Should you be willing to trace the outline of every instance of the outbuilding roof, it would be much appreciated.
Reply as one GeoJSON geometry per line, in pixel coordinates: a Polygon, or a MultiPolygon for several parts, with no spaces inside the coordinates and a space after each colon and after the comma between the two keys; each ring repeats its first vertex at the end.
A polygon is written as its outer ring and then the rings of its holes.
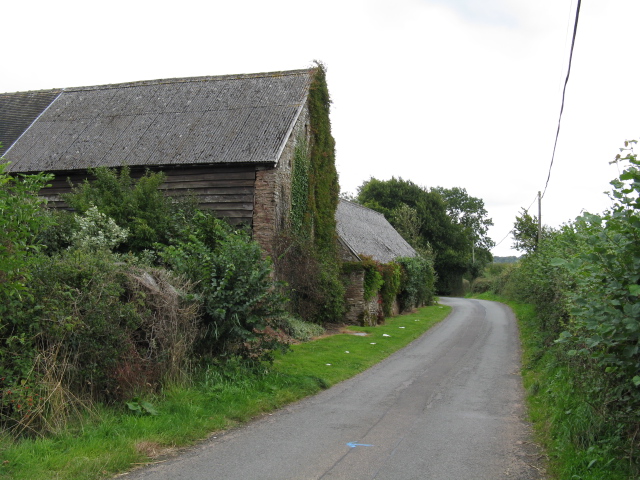
{"type": "Polygon", "coordinates": [[[187,164],[276,164],[306,100],[314,69],[254,74],[168,79],[89,87],[67,88],[49,93],[27,92],[0,94],[0,139],[4,144],[3,157],[12,162],[9,170],[21,172],[78,170],[101,166],[161,166],[187,164]],[[36,98],[29,113],[24,105],[27,98],[36,98]]]}
{"type": "Polygon", "coordinates": [[[55,90],[46,90],[5,94],[0,94],[0,141],[5,149],[0,150],[0,154],[12,145],[57,96],[61,93],[61,89],[55,90]]]}
{"type": "Polygon", "coordinates": [[[415,257],[417,253],[392,226],[382,214],[353,202],[340,199],[336,213],[337,233],[341,240],[354,252],[359,255],[366,255],[381,263],[388,263],[399,257],[415,257]]]}

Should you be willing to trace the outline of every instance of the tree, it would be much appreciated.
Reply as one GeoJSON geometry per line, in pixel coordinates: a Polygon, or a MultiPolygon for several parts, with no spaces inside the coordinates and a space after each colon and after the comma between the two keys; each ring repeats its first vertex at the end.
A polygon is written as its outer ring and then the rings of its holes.
{"type": "Polygon", "coordinates": [[[538,243],[538,218],[530,215],[527,209],[522,208],[520,216],[516,216],[516,219],[512,233],[513,239],[514,241],[513,246],[516,250],[525,252],[527,254],[531,254],[536,250],[538,243]]]}
{"type": "Polygon", "coordinates": [[[425,248],[424,241],[420,235],[420,231],[423,225],[423,222],[420,218],[416,209],[404,204],[403,204],[391,212],[391,222],[400,235],[411,245],[418,250],[425,248]]]}
{"type": "Polygon", "coordinates": [[[410,235],[408,241],[417,249],[431,247],[435,256],[434,265],[438,278],[437,288],[440,293],[451,294],[460,289],[462,275],[466,272],[471,256],[464,227],[454,222],[447,213],[444,200],[438,193],[430,191],[410,181],[400,178],[383,181],[372,178],[358,188],[358,201],[365,206],[384,214],[387,219],[393,226],[406,233],[408,228],[417,230],[420,238],[416,239],[410,235]],[[405,206],[416,211],[417,217],[411,226],[406,223],[410,211],[403,211],[405,206]]]}
{"type": "Polygon", "coordinates": [[[473,280],[477,278],[483,270],[485,265],[491,262],[492,258],[490,251],[496,243],[488,236],[488,228],[493,225],[492,219],[488,218],[488,213],[484,207],[484,203],[482,199],[468,195],[466,189],[457,187],[451,188],[435,187],[430,190],[436,192],[444,199],[447,212],[454,222],[465,229],[471,251],[471,261],[468,268],[468,272],[473,280]]]}
{"type": "Polygon", "coordinates": [[[475,246],[489,250],[496,244],[488,235],[488,228],[494,225],[491,218],[488,218],[488,213],[484,207],[484,203],[482,199],[468,195],[466,189],[457,187],[451,188],[435,187],[430,189],[440,194],[445,202],[447,212],[454,221],[468,229],[475,246]]]}

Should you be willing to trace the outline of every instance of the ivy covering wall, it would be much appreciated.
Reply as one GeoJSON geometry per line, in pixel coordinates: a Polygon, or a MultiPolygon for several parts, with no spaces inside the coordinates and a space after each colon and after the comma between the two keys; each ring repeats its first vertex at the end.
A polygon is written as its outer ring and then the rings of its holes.
{"type": "Polygon", "coordinates": [[[289,284],[292,311],[305,319],[321,323],[341,321],[345,311],[344,286],[341,280],[341,264],[338,252],[335,215],[338,203],[339,186],[335,162],[335,142],[332,136],[329,116],[331,103],[326,80],[326,69],[318,62],[308,95],[309,122],[308,137],[301,135],[297,140],[293,158],[289,231],[281,237],[276,263],[278,276],[289,284]]]}
{"type": "Polygon", "coordinates": [[[315,244],[321,252],[336,252],[336,228],[335,213],[337,209],[339,194],[338,176],[335,165],[335,142],[332,135],[329,115],[331,102],[326,81],[326,71],[323,65],[318,63],[315,75],[311,85],[308,99],[310,120],[310,140],[309,213],[312,218],[315,244]]]}

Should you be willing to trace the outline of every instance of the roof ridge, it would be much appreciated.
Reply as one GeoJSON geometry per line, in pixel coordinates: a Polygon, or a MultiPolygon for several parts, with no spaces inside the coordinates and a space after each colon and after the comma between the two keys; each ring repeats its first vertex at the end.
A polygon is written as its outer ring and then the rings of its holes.
{"type": "Polygon", "coordinates": [[[48,89],[30,90],[22,91],[6,92],[2,92],[1,91],[0,96],[6,95],[29,94],[47,94],[56,92],[60,92],[65,89],[61,88],[50,88],[48,89]]]}
{"type": "Polygon", "coordinates": [[[370,208],[355,202],[345,199],[340,198],[339,200],[343,202],[345,202],[349,204],[372,212],[385,218],[386,220],[386,217],[382,213],[370,208]]]}
{"type": "Polygon", "coordinates": [[[309,74],[317,67],[313,67],[304,69],[243,74],[231,74],[207,76],[183,77],[146,80],[89,86],[82,86],[65,88],[66,92],[87,91],[118,88],[127,88],[141,86],[148,86],[168,84],[213,81],[221,81],[237,79],[237,80],[244,79],[274,77],[292,76],[305,74],[309,74]]]}

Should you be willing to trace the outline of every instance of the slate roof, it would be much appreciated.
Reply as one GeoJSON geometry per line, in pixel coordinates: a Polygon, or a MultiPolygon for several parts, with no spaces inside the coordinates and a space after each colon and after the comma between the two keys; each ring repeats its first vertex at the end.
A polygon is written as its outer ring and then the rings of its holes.
{"type": "Polygon", "coordinates": [[[100,166],[136,166],[218,164],[276,164],[306,100],[314,69],[290,71],[241,75],[182,78],[64,89],[49,97],[32,92],[0,94],[0,140],[5,141],[4,158],[12,162],[9,170],[24,172],[78,170],[100,166]],[[35,116],[14,99],[21,97],[29,98],[35,96],[41,101],[34,103],[35,116]],[[26,129],[18,139],[15,130],[26,129]]]}
{"type": "Polygon", "coordinates": [[[412,257],[418,254],[391,225],[382,214],[355,203],[340,199],[336,213],[337,231],[340,238],[351,250],[359,255],[366,255],[381,263],[388,263],[399,257],[412,257]]]}

